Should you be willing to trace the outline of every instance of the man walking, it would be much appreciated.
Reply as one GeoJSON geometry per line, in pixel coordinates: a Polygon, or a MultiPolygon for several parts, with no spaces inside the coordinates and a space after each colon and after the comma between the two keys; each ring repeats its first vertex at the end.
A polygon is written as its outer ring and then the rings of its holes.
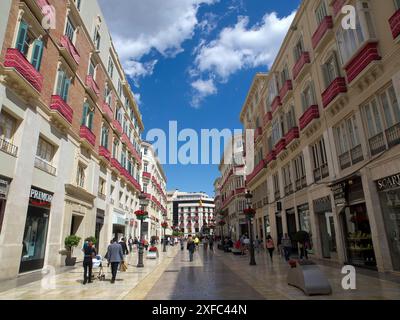
{"type": "Polygon", "coordinates": [[[123,251],[122,247],[117,241],[117,239],[114,239],[112,243],[108,247],[107,253],[106,254],[106,258],[111,265],[112,275],[111,284],[115,283],[117,273],[119,264],[123,262],[124,258],[123,257],[123,251]]]}
{"type": "Polygon", "coordinates": [[[209,240],[209,245],[210,251],[213,251],[214,239],[212,235],[209,240]]]}
{"type": "Polygon", "coordinates": [[[193,239],[192,238],[191,234],[188,238],[187,247],[188,252],[189,250],[189,256],[191,263],[193,260],[193,256],[195,249],[196,245],[193,239]]]}
{"type": "Polygon", "coordinates": [[[281,242],[283,247],[284,255],[286,261],[289,261],[292,247],[292,243],[290,238],[289,237],[287,233],[286,232],[282,238],[281,237],[281,242]]]}

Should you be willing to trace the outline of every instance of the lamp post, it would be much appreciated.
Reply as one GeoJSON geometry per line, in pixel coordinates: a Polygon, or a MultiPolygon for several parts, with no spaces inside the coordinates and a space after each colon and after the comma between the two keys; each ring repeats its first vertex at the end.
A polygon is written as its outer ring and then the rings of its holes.
{"type": "Polygon", "coordinates": [[[164,235],[163,236],[163,252],[167,252],[166,247],[166,228],[168,227],[168,223],[165,221],[160,225],[162,226],[164,235]]]}
{"type": "Polygon", "coordinates": [[[253,231],[252,228],[252,218],[254,217],[255,211],[251,206],[252,204],[252,200],[253,196],[250,191],[247,191],[245,195],[247,205],[247,209],[243,211],[247,217],[248,221],[249,234],[250,238],[250,265],[256,265],[255,257],[254,252],[253,231]]]}
{"type": "Polygon", "coordinates": [[[142,268],[144,267],[143,258],[143,245],[142,240],[143,234],[142,236],[143,227],[142,225],[144,220],[146,219],[148,214],[145,210],[148,204],[148,200],[143,190],[139,196],[139,202],[141,209],[136,211],[135,213],[138,219],[141,221],[140,226],[140,239],[139,243],[138,262],[137,266],[138,268],[142,268]]]}

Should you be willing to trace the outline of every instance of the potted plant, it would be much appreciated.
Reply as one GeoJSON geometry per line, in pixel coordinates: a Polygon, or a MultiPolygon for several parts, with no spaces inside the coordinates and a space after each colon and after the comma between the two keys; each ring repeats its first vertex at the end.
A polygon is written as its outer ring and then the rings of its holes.
{"type": "Polygon", "coordinates": [[[75,235],[71,235],[66,237],[64,242],[66,251],[66,257],[65,262],[66,266],[74,266],[76,262],[76,257],[72,257],[73,251],[73,249],[79,245],[81,238],[75,235]]]}
{"type": "Polygon", "coordinates": [[[147,254],[147,258],[150,259],[155,259],[159,257],[157,256],[159,256],[157,247],[153,246],[151,246],[148,251],[147,254]]]}

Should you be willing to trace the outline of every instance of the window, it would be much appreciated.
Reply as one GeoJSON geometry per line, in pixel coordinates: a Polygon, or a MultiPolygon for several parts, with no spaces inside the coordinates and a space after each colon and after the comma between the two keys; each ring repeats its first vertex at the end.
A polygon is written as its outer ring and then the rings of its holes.
{"type": "Polygon", "coordinates": [[[147,155],[148,153],[148,149],[146,146],[144,149],[144,155],[147,155]]]}
{"type": "Polygon", "coordinates": [[[279,177],[278,173],[277,173],[273,175],[273,182],[274,190],[275,200],[281,199],[280,198],[280,194],[279,181],[279,177]]]}
{"type": "Polygon", "coordinates": [[[282,139],[284,131],[283,124],[283,120],[282,116],[279,117],[274,119],[272,125],[272,146],[274,146],[282,139]]]}
{"type": "Polygon", "coordinates": [[[287,113],[286,114],[286,122],[287,128],[286,132],[287,132],[293,128],[296,127],[296,119],[295,112],[293,104],[289,109],[287,113]]]}
{"type": "Polygon", "coordinates": [[[111,78],[113,77],[114,67],[114,63],[111,56],[110,55],[108,62],[108,73],[111,78]]]}
{"type": "Polygon", "coordinates": [[[66,27],[65,34],[69,39],[72,42],[70,43],[74,43],[75,33],[76,29],[72,22],[70,18],[68,16],[66,27]]]}
{"type": "Polygon", "coordinates": [[[16,48],[26,57],[28,61],[30,61],[33,67],[38,71],[40,70],[41,63],[43,52],[43,41],[35,37],[29,28],[28,24],[23,20],[21,20],[17,37],[16,44],[16,48]]]}
{"type": "Polygon", "coordinates": [[[334,51],[322,67],[323,74],[326,88],[337,78],[340,76],[339,67],[336,54],[334,51]]]}
{"type": "Polygon", "coordinates": [[[92,60],[91,60],[89,64],[89,69],[88,74],[93,77],[94,80],[95,78],[95,72],[96,68],[95,65],[92,60]]]}
{"type": "Polygon", "coordinates": [[[369,11],[369,1],[358,1],[357,4],[356,29],[350,29],[338,28],[336,33],[336,37],[341,58],[343,64],[346,64],[357,50],[361,47],[366,40],[373,38],[375,38],[375,33],[373,25],[372,18],[369,11]]]}
{"type": "Polygon", "coordinates": [[[320,4],[317,8],[315,12],[316,16],[317,24],[319,26],[327,15],[327,12],[324,0],[322,0],[320,4]]]}
{"type": "Polygon", "coordinates": [[[107,149],[108,149],[109,133],[109,129],[104,123],[101,130],[101,146],[102,146],[107,149]]]}
{"type": "Polygon", "coordinates": [[[144,164],[144,170],[143,168],[144,172],[146,172],[147,174],[148,170],[148,164],[146,161],[144,164]]]}
{"type": "Polygon", "coordinates": [[[58,72],[57,76],[56,95],[60,96],[66,103],[68,100],[68,96],[69,90],[71,83],[71,79],[63,69],[59,69],[58,72]]]}
{"type": "Polygon", "coordinates": [[[14,135],[16,128],[17,123],[16,119],[4,111],[2,110],[0,114],[0,139],[8,142],[12,142],[14,137],[14,135]]]}
{"type": "Polygon", "coordinates": [[[290,168],[290,164],[289,164],[282,168],[283,183],[284,182],[285,195],[288,195],[292,193],[293,192],[293,188],[292,184],[290,168]]]}
{"type": "Polygon", "coordinates": [[[54,153],[54,147],[53,145],[49,143],[41,137],[39,137],[39,138],[36,155],[37,157],[46,162],[49,164],[51,164],[53,159],[54,153]]]}
{"type": "Polygon", "coordinates": [[[286,64],[280,74],[280,82],[281,80],[280,87],[282,88],[284,85],[286,81],[290,79],[288,68],[288,67],[286,64]]]}
{"type": "Polygon", "coordinates": [[[76,183],[78,187],[84,188],[85,186],[85,182],[86,174],[85,176],[86,167],[81,163],[79,163],[77,169],[76,183]]]}
{"type": "Polygon", "coordinates": [[[143,192],[146,193],[147,193],[148,184],[147,186],[147,184],[143,184],[143,192]]]}
{"type": "Polygon", "coordinates": [[[100,50],[100,42],[101,38],[99,30],[99,27],[96,27],[94,33],[94,35],[93,42],[96,49],[96,50],[100,50]]]}
{"type": "Polygon", "coordinates": [[[121,160],[120,162],[123,168],[126,168],[126,150],[124,147],[121,153],[121,160]]]}
{"type": "Polygon", "coordinates": [[[88,129],[92,130],[93,126],[94,110],[95,109],[91,109],[90,105],[86,102],[83,107],[83,111],[81,124],[82,126],[86,126],[88,129]]]}
{"type": "Polygon", "coordinates": [[[106,180],[105,180],[101,178],[99,178],[99,182],[98,193],[100,197],[104,200],[105,199],[106,189],[106,180]]]}
{"type": "Polygon", "coordinates": [[[329,172],[326,153],[324,138],[321,138],[320,140],[311,147],[312,153],[313,164],[314,172],[314,178],[315,182],[316,182],[328,176],[329,176],[329,172]]]}
{"type": "Polygon", "coordinates": [[[304,51],[303,39],[301,37],[295,46],[294,49],[294,56],[296,63],[299,60],[302,55],[304,51]]]}
{"type": "Polygon", "coordinates": [[[296,190],[300,190],[305,187],[307,186],[306,177],[304,158],[303,154],[301,153],[298,157],[293,160],[294,173],[295,175],[296,190]]]}
{"type": "MultiPolygon", "coordinates": [[[[269,84],[268,91],[268,102],[269,106],[271,106],[274,100],[278,95],[278,91],[277,80],[276,75],[274,75],[271,80],[269,84]]],[[[271,110],[271,109],[272,108],[268,109],[271,110]]]]}
{"type": "Polygon", "coordinates": [[[308,85],[305,88],[301,95],[303,112],[304,112],[310,107],[316,104],[316,100],[314,86],[312,81],[309,81],[308,85]]]}

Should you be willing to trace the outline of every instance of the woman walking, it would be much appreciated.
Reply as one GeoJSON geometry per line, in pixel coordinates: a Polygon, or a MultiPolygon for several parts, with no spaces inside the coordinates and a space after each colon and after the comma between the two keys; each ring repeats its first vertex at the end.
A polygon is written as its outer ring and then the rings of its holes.
{"type": "Polygon", "coordinates": [[[273,240],[271,236],[269,234],[267,237],[266,246],[270,256],[271,262],[273,261],[273,253],[275,248],[273,240]]]}
{"type": "Polygon", "coordinates": [[[189,236],[188,239],[187,245],[187,249],[189,252],[189,256],[191,263],[193,260],[193,256],[195,249],[196,245],[193,239],[192,240],[192,236],[189,236]]]}

